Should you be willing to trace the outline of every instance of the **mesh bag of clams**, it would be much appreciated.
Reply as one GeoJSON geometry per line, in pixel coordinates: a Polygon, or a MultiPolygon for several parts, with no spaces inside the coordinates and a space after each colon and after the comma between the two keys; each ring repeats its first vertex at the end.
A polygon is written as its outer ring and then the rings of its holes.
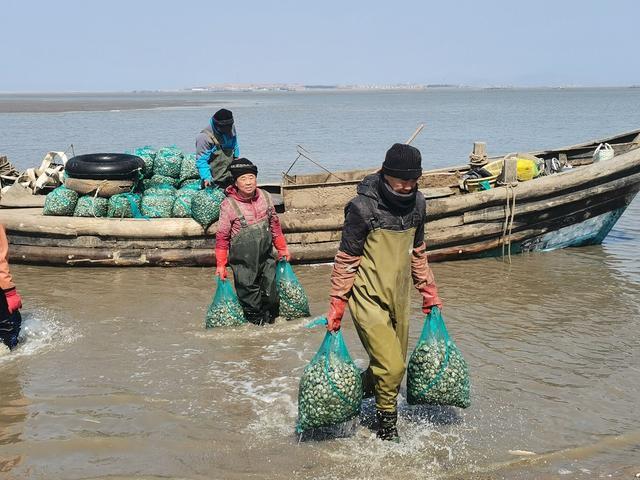
{"type": "Polygon", "coordinates": [[[178,190],[174,186],[170,184],[165,183],[163,184],[159,184],[153,185],[144,190],[144,195],[165,195],[176,196],[178,190]]]}
{"type": "Polygon", "coordinates": [[[180,179],[181,166],[183,155],[182,151],[174,145],[169,147],[164,147],[158,150],[155,157],[153,167],[153,174],[170,177],[176,179],[180,179]]]}
{"type": "Polygon", "coordinates": [[[297,278],[289,262],[283,259],[277,263],[276,272],[276,282],[279,298],[279,315],[289,320],[310,316],[309,309],[308,299],[303,287],[297,278]]]}
{"type": "Polygon", "coordinates": [[[141,209],[143,215],[150,218],[170,218],[172,213],[175,196],[170,194],[162,194],[158,193],[146,194],[142,196],[141,209]]]}
{"type": "Polygon", "coordinates": [[[179,177],[181,184],[188,180],[199,180],[200,176],[198,170],[196,166],[196,154],[186,154],[183,159],[181,166],[180,177],[179,177]]]}
{"type": "Polygon", "coordinates": [[[448,334],[443,318],[438,307],[433,307],[430,313],[426,316],[424,326],[419,341],[411,355],[408,366],[407,379],[407,400],[409,404],[447,405],[467,408],[470,404],[470,382],[467,364],[462,354],[448,334]]]}
{"type": "Polygon", "coordinates": [[[145,191],[160,185],[169,185],[175,188],[179,185],[179,180],[171,177],[155,174],[150,178],[145,178],[142,182],[143,189],[145,191]]]}
{"type": "Polygon", "coordinates": [[[150,178],[153,174],[153,165],[156,154],[155,150],[150,146],[145,146],[134,149],[133,155],[137,156],[142,159],[144,163],[143,174],[144,178],[150,178]]]}
{"type": "Polygon", "coordinates": [[[298,397],[298,422],[295,430],[299,433],[309,430],[337,425],[356,417],[360,413],[363,391],[360,371],[351,358],[346,347],[341,331],[333,333],[328,331],[317,353],[306,367],[300,381],[298,397]]]}
{"type": "Polygon", "coordinates": [[[220,206],[225,197],[224,191],[217,187],[208,187],[199,191],[193,196],[191,204],[192,218],[198,222],[205,230],[213,223],[218,220],[220,212],[220,206]]]}
{"type": "Polygon", "coordinates": [[[205,327],[210,328],[226,326],[238,326],[247,323],[244,313],[236,294],[229,280],[223,280],[218,277],[216,291],[212,301],[207,311],[205,319],[205,327]]]}
{"type": "Polygon", "coordinates": [[[116,194],[109,198],[107,216],[115,218],[143,218],[143,217],[140,211],[141,205],[141,195],[132,193],[122,193],[120,194],[116,194]]]}
{"type": "Polygon", "coordinates": [[[172,217],[177,218],[191,218],[192,215],[191,210],[191,202],[193,197],[199,189],[199,185],[195,184],[189,184],[177,190],[175,202],[173,206],[172,217]]]}
{"type": "Polygon", "coordinates": [[[75,210],[77,202],[79,197],[78,193],[73,190],[69,189],[64,186],[61,186],[56,188],[46,196],[43,211],[43,215],[68,216],[72,216],[75,210]]]}
{"type": "Polygon", "coordinates": [[[77,202],[73,215],[76,217],[107,217],[109,199],[92,195],[86,195],[80,197],[77,202]]]}

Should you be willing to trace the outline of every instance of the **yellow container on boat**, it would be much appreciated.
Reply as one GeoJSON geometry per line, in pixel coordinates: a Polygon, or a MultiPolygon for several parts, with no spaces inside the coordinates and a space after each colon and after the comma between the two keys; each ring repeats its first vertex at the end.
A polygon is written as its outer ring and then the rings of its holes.
{"type": "MultiPolygon", "coordinates": [[[[518,181],[528,181],[538,176],[539,172],[535,160],[517,157],[517,177],[518,181]]],[[[494,175],[499,175],[503,168],[504,159],[489,163],[483,167],[494,175]]]]}

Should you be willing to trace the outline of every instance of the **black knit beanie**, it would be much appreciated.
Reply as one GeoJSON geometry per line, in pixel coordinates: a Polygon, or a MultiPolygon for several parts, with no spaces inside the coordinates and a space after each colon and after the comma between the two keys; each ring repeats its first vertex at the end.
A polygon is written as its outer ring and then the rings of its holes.
{"type": "Polygon", "coordinates": [[[232,161],[229,166],[229,170],[232,176],[234,181],[241,176],[248,173],[251,173],[257,176],[258,170],[256,166],[252,162],[245,158],[239,158],[232,161]]]}
{"type": "Polygon", "coordinates": [[[396,143],[387,151],[381,172],[387,175],[405,180],[416,179],[420,177],[422,173],[421,162],[421,155],[418,149],[409,145],[396,143]]]}
{"type": "Polygon", "coordinates": [[[218,130],[226,133],[230,133],[234,123],[233,115],[231,111],[223,108],[214,113],[213,117],[213,123],[218,130]]]}

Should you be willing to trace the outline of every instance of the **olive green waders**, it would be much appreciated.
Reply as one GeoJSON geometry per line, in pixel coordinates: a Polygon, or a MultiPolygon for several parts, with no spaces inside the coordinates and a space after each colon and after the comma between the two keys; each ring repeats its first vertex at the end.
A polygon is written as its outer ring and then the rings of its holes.
{"type": "Polygon", "coordinates": [[[217,148],[210,156],[209,161],[209,166],[214,183],[223,189],[232,184],[233,180],[229,167],[234,158],[233,155],[233,150],[223,150],[219,141],[214,134],[209,133],[210,138],[217,148]]]}
{"type": "Polygon", "coordinates": [[[378,229],[374,230],[367,236],[361,261],[352,290],[349,306],[357,332],[369,356],[370,361],[369,370],[373,377],[376,408],[381,411],[392,412],[396,411],[397,394],[405,372],[405,362],[407,353],[409,321],[411,276],[410,271],[411,255],[416,228],[401,231],[378,229]]]}
{"type": "MultiPolygon", "coordinates": [[[[275,260],[272,254],[272,237],[269,225],[269,217],[253,225],[248,225],[236,201],[232,197],[227,197],[235,211],[241,224],[241,228],[238,234],[232,238],[229,251],[229,264],[233,272],[236,291],[247,320],[255,324],[272,323],[278,312],[278,298],[275,280],[275,260]]],[[[267,195],[267,203],[271,204],[267,195]]]]}

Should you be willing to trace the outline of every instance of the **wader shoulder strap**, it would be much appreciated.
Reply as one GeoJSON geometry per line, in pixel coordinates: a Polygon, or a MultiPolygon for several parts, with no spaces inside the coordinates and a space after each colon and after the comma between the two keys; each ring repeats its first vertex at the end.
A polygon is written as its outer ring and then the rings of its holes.
{"type": "Polygon", "coordinates": [[[265,200],[267,204],[267,213],[269,220],[270,220],[275,210],[271,197],[268,193],[262,189],[257,189],[260,191],[260,195],[264,196],[265,200]]]}
{"type": "Polygon", "coordinates": [[[208,134],[207,135],[209,139],[217,148],[221,150],[221,145],[219,141],[213,132],[207,129],[205,129],[201,131],[203,132],[202,133],[208,134]]]}
{"type": "Polygon", "coordinates": [[[239,206],[236,201],[236,200],[231,197],[227,197],[239,220],[243,228],[248,226],[247,222],[239,206]]]}

